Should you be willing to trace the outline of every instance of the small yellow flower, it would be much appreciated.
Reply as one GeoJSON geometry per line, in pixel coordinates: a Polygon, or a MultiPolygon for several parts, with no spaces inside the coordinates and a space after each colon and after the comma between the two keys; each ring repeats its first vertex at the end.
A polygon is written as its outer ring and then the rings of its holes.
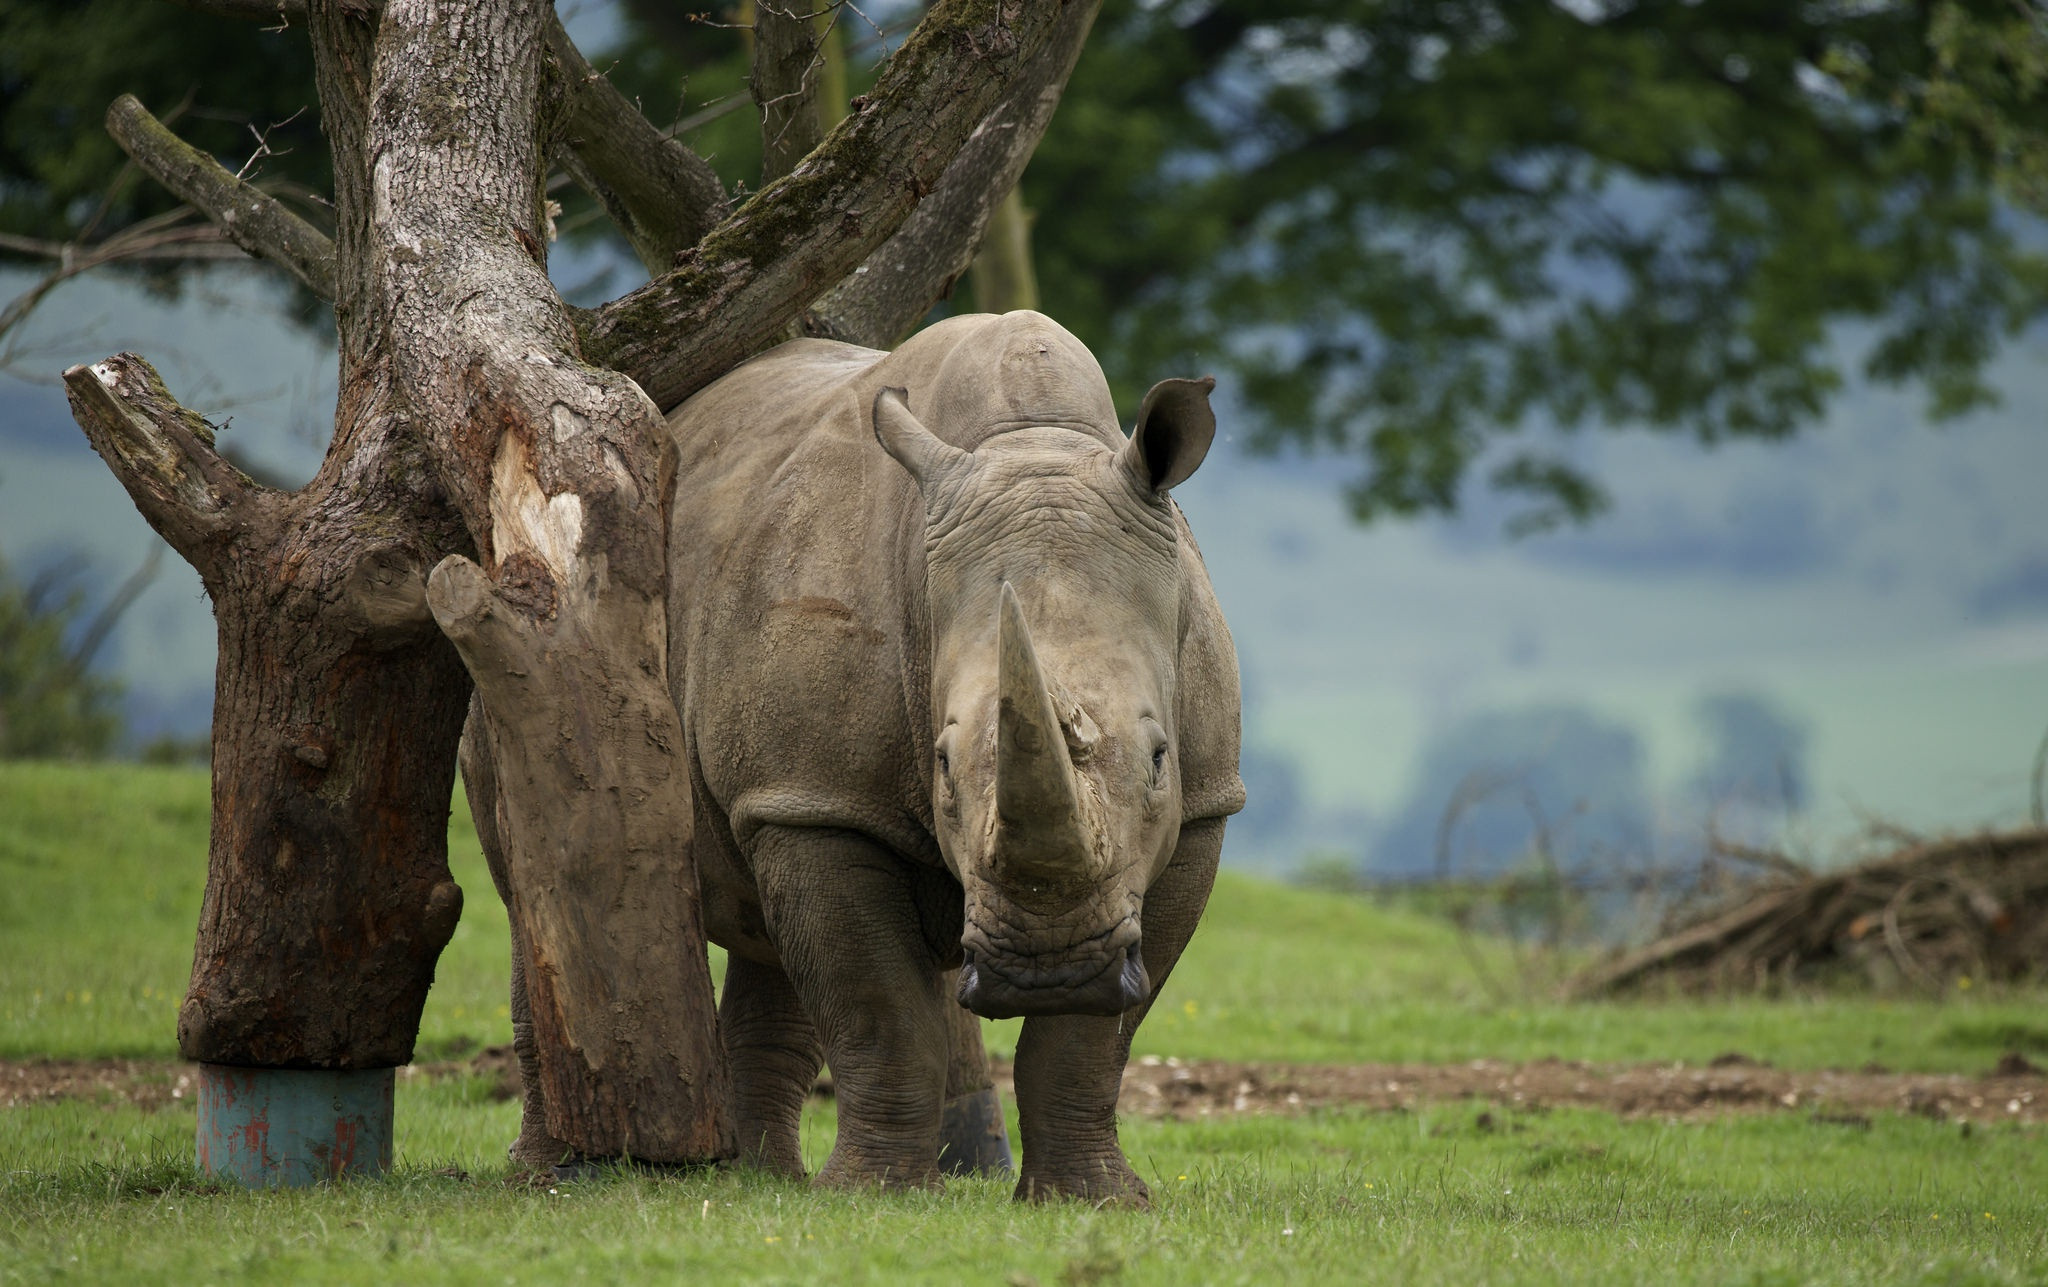
{"type": "Polygon", "coordinates": [[[1176,1178],[1180,1181],[1185,1181],[1189,1178],[1186,1174],[1181,1174],[1176,1178]]]}
{"type": "Polygon", "coordinates": [[[1190,999],[1184,1002],[1183,1009],[1185,1014],[1190,1018],[1195,1017],[1198,1011],[1197,1001],[1190,999]]]}
{"type": "Polygon", "coordinates": [[[764,1241],[771,1244],[779,1242],[780,1240],[779,1236],[765,1236],[764,1241]]]}
{"type": "Polygon", "coordinates": [[[1972,985],[1972,980],[1968,975],[1958,976],[1957,985],[1959,990],[1968,990],[1972,985]]]}

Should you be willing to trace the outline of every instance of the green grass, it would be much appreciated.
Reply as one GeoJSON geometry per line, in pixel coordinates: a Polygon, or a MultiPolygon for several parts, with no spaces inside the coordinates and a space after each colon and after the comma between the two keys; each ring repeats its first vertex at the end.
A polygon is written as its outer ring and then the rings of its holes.
{"type": "MultiPolygon", "coordinates": [[[[1903,1071],[1982,1071],[2008,1048],[2048,1059],[2048,996],[1975,988],[1944,999],[1858,995],[1565,1005],[1511,985],[1518,968],[1502,949],[1481,947],[1477,964],[1448,924],[1351,897],[1289,887],[1225,873],[1194,943],[1136,1042],[1138,1053],[1301,1062],[1428,1062],[1555,1057],[1593,1061],[1707,1060],[1732,1050],[1786,1067],[1855,1067],[1874,1060],[1903,1071]]],[[[207,779],[196,771],[131,767],[0,764],[0,1057],[173,1056],[176,1002],[185,983],[205,875],[207,779]]],[[[467,900],[421,1024],[421,1058],[448,1056],[507,1040],[505,922],[459,792],[451,821],[451,865],[467,900]]],[[[1018,1023],[989,1024],[991,1048],[1013,1050],[1018,1023]]]]}
{"type": "MultiPolygon", "coordinates": [[[[54,1105],[6,1122],[5,1174],[0,1176],[0,1281],[525,1281],[676,1279],[855,1283],[948,1282],[1128,1283],[1327,1282],[2040,1283],[2048,1273],[2048,1239],[2039,1196],[2048,1190],[2048,1156],[2037,1133],[2008,1127],[1967,1132],[1918,1118],[1880,1118],[1864,1131],[1789,1115],[1686,1124],[1626,1122],[1583,1110],[1525,1115],[1464,1105],[1397,1114],[1127,1123],[1125,1145],[1158,1199],[1151,1214],[1015,1206],[999,1181],[956,1182],[930,1195],[827,1194],[754,1175],[616,1176],[540,1189],[506,1187],[500,1151],[517,1115],[466,1080],[402,1084],[398,1112],[407,1129],[396,1175],[385,1181],[286,1193],[215,1192],[200,1184],[186,1162],[193,1117],[184,1105],[151,1117],[124,1106],[54,1105]],[[453,1162],[470,1172],[465,1180],[435,1174],[453,1162]]],[[[807,1147],[821,1157],[832,1127],[828,1108],[813,1115],[807,1147]]]]}
{"type": "MultiPolygon", "coordinates": [[[[1158,1199],[1151,1214],[1014,1206],[1001,1182],[958,1182],[930,1195],[825,1194],[751,1174],[617,1175],[548,1191],[503,1183],[517,1112],[475,1078],[400,1079],[397,1171],[388,1179],[289,1193],[218,1191],[191,1171],[191,1101],[148,1114],[124,1102],[66,1102],[0,1110],[0,1281],[531,1281],[706,1278],[711,1281],[1085,1283],[1325,1282],[2048,1283],[2048,1152],[2039,1129],[2008,1125],[1969,1130],[1912,1116],[1878,1115],[1863,1129],[1792,1113],[1680,1123],[1460,1104],[1400,1113],[1125,1122],[1125,1147],[1158,1199]]],[[[1857,1065],[1875,1057],[1898,1069],[1982,1071],[2005,1048],[2048,1055],[2048,1007],[2039,993],[1963,993],[1941,1001],[1861,995],[1571,1006],[1499,990],[1516,969],[1500,948],[1483,948],[1477,967],[1446,925],[1357,900],[1227,876],[1160,1010],[1138,1037],[1140,1053],[1282,1061],[1445,1061],[1475,1058],[1706,1059],[1732,1048],[1786,1066],[1857,1065]]],[[[0,1056],[168,1056],[205,866],[205,777],[175,770],[0,764],[0,1056]]],[[[427,1011],[423,1056],[504,1040],[504,923],[459,801],[452,826],[455,876],[471,896],[427,1011]]],[[[828,1150],[834,1121],[827,1104],[808,1116],[805,1148],[814,1166],[828,1150]]],[[[992,1045],[1014,1040],[1011,1024],[992,1026],[992,1045]]]]}

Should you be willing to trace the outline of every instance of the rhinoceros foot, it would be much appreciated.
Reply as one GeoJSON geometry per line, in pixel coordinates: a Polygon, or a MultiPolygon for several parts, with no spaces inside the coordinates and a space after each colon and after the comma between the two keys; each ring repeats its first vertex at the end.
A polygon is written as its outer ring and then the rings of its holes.
{"type": "Polygon", "coordinates": [[[1054,1160],[1043,1166],[1033,1164],[1028,1152],[1014,1196],[1017,1201],[1043,1202],[1058,1199],[1076,1199],[1099,1206],[1143,1210],[1150,1209],[1149,1189],[1121,1155],[1063,1165],[1054,1160]]]}
{"type": "Polygon", "coordinates": [[[936,1189],[942,1186],[943,1178],[933,1158],[914,1162],[891,1163],[860,1156],[848,1156],[845,1149],[838,1147],[811,1182],[818,1188],[903,1190],[936,1189]]]}

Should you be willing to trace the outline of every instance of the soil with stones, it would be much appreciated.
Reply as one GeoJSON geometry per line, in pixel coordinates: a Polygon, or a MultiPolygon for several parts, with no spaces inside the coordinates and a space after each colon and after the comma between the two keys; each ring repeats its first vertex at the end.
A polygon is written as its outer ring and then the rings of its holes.
{"type": "MultiPolygon", "coordinates": [[[[1981,1075],[1898,1073],[1871,1066],[1858,1070],[1781,1070],[1732,1052],[1701,1066],[1683,1064],[1599,1065],[1557,1060],[1514,1063],[1484,1060],[1448,1065],[1296,1065],[1144,1058],[1133,1061],[1125,1075],[1119,1108],[1128,1115],[1174,1120],[1242,1114],[1292,1114],[1343,1108],[1406,1112],[1424,1104],[1469,1101],[1514,1110],[1577,1105],[1637,1117],[1695,1118],[1730,1113],[1796,1112],[1846,1126],[1868,1126],[1871,1114],[1891,1112],[1978,1123],[2048,1121],[2048,1073],[2017,1054],[2008,1054],[1981,1075]]],[[[173,1061],[121,1060],[23,1062],[0,1060],[0,1108],[59,1099],[130,1103],[150,1111],[197,1099],[197,1066],[173,1061]]],[[[400,1077],[477,1075],[495,1078],[500,1098],[517,1096],[517,1070],[508,1048],[493,1047],[468,1060],[410,1065],[400,1077]]],[[[999,1062],[996,1081],[1006,1094],[1011,1091],[1009,1067],[999,1062]]],[[[816,1093],[829,1097],[832,1083],[823,1078],[816,1093]]]]}

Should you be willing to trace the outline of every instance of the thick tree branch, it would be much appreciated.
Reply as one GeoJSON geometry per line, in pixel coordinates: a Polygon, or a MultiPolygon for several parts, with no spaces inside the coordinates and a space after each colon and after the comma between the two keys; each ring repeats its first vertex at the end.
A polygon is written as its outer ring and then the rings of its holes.
{"type": "Polygon", "coordinates": [[[1047,42],[996,108],[964,144],[936,187],[886,243],[814,305],[804,324],[807,333],[877,348],[889,348],[911,331],[970,265],[994,213],[1015,186],[1051,120],[1100,7],[1100,0],[1069,4],[1047,42]]]}
{"type": "Polygon", "coordinates": [[[763,156],[762,179],[765,184],[790,173],[821,141],[823,132],[817,108],[819,57],[819,42],[810,0],[754,0],[753,47],[751,94],[760,111],[763,156]]]}
{"type": "Polygon", "coordinates": [[[121,95],[108,109],[105,123],[110,134],[144,172],[209,217],[242,249],[284,266],[307,287],[327,300],[335,294],[335,257],[333,244],[325,235],[270,196],[227,171],[208,154],[184,142],[147,111],[133,95],[121,95]]]}
{"type": "Polygon", "coordinates": [[[550,49],[562,69],[570,93],[567,138],[576,160],[565,167],[616,223],[651,272],[658,274],[672,268],[675,258],[730,213],[728,197],[714,170],[700,156],[653,125],[606,77],[594,70],[569,38],[558,17],[549,14],[547,36],[550,49]]]}
{"type": "Polygon", "coordinates": [[[662,408],[670,408],[765,344],[893,234],[917,203],[931,192],[968,138],[1032,63],[1044,42],[1081,0],[940,0],[892,58],[874,90],[793,173],[767,187],[704,240],[682,266],[596,312],[583,332],[586,357],[632,376],[662,408]]]}
{"type": "Polygon", "coordinates": [[[73,366],[63,376],[74,417],[151,526],[203,574],[210,573],[215,547],[238,526],[236,509],[260,489],[214,451],[212,425],[174,400],[151,365],[132,353],[122,353],[90,366],[73,366]]]}

